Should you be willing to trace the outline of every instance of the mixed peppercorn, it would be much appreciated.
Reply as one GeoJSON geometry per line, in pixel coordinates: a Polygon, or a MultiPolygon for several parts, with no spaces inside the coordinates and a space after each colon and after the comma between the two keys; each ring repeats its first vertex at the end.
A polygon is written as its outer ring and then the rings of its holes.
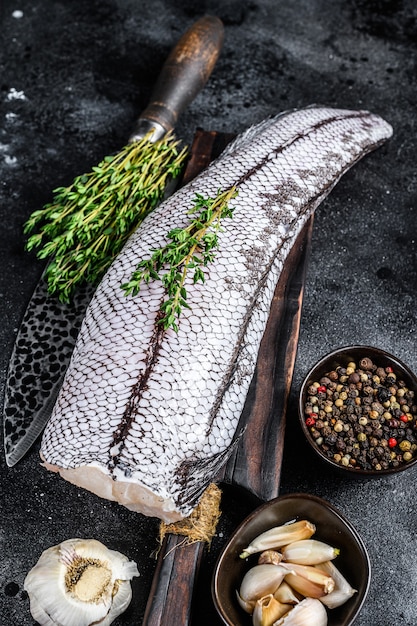
{"type": "Polygon", "coordinates": [[[352,361],[345,367],[339,366],[308,386],[304,406],[305,423],[315,443],[326,457],[340,465],[353,469],[364,470],[385,470],[395,468],[414,459],[417,455],[417,410],[414,391],[408,387],[404,381],[399,379],[391,367],[381,367],[374,364],[370,358],[364,357],[357,363],[352,361]]]}

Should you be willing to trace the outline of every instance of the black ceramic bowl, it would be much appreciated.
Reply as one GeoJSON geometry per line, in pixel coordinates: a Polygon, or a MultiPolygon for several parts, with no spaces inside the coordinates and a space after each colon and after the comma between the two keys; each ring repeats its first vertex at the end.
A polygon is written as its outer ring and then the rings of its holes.
{"type": "Polygon", "coordinates": [[[251,617],[242,610],[236,599],[236,592],[247,570],[256,563],[255,555],[245,560],[240,559],[239,555],[250,542],[261,533],[271,528],[293,520],[307,519],[316,525],[314,537],[340,549],[340,553],[333,562],[357,592],[345,604],[333,609],[328,609],[328,626],[348,626],[353,623],[365,600],[370,585],[371,571],[369,559],[366,548],[357,532],[344,516],[329,503],[315,496],[304,494],[292,494],[276,498],[257,508],[236,529],[223,549],[217,561],[212,582],[212,593],[215,606],[224,623],[228,626],[251,626],[251,617]]]}
{"type": "Polygon", "coordinates": [[[317,455],[329,466],[347,475],[362,477],[376,477],[402,471],[416,465],[417,457],[415,453],[410,461],[401,463],[395,467],[391,466],[385,469],[379,469],[345,466],[328,457],[315,441],[306,423],[305,406],[308,389],[313,382],[317,382],[325,375],[339,366],[345,367],[352,361],[358,364],[362,358],[367,357],[371,359],[373,363],[381,367],[391,367],[398,380],[402,379],[409,389],[413,390],[415,394],[415,400],[417,404],[417,377],[408,367],[397,358],[381,349],[368,346],[348,346],[329,353],[318,361],[306,376],[300,390],[298,411],[301,427],[307,440],[317,455]]]}

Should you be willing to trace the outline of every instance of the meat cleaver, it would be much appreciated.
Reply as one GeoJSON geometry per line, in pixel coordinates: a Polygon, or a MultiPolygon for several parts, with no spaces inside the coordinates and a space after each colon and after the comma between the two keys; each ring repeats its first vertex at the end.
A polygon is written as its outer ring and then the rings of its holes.
{"type": "MultiPolygon", "coordinates": [[[[24,314],[10,359],[5,390],[3,415],[4,419],[4,439],[6,462],[11,468],[25,455],[44,428],[49,418],[66,371],[86,309],[95,290],[90,284],[80,287],[69,304],[62,303],[48,293],[46,280],[43,274],[24,314]]],[[[207,82],[217,60],[223,43],[224,29],[221,20],[213,16],[204,16],[192,25],[180,39],[170,54],[162,69],[148,106],[140,116],[131,140],[140,139],[150,130],[154,130],[153,139],[160,138],[174,127],[179,115],[207,82]]]]}

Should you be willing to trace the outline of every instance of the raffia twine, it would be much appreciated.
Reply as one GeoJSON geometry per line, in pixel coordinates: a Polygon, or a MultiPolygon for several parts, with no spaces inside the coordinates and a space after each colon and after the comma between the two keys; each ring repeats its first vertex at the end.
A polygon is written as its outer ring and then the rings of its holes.
{"type": "Polygon", "coordinates": [[[215,533],[218,521],[221,514],[220,505],[221,495],[221,491],[218,486],[213,483],[205,490],[199,503],[189,516],[180,521],[168,524],[161,522],[159,533],[160,545],[167,534],[175,534],[184,536],[184,540],[183,544],[191,544],[197,542],[204,542],[210,545],[215,533]]]}

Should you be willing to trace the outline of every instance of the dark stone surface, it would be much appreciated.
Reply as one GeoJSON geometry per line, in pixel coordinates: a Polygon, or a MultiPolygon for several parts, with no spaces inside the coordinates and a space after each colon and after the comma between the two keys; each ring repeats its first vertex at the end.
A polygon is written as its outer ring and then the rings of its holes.
{"type": "MultiPolygon", "coordinates": [[[[417,619],[415,596],[417,590],[415,469],[392,478],[348,481],[326,471],[300,441],[294,402],[303,376],[318,357],[339,346],[357,343],[371,344],[392,352],[417,371],[416,328],[417,258],[415,98],[417,11],[413,0],[305,0],[277,2],[270,0],[141,0],[54,0],[3,0],[0,6],[0,212],[0,317],[0,394],[4,387],[7,365],[19,323],[43,266],[24,251],[23,223],[33,211],[49,200],[52,189],[71,180],[125,144],[137,115],[146,104],[161,64],[182,32],[205,12],[216,14],[225,22],[226,36],[223,52],[210,82],[182,117],[176,134],[188,143],[197,127],[234,133],[280,110],[317,103],[354,108],[366,108],[382,115],[394,126],[394,138],[351,170],[317,211],[287,432],[281,492],[305,491],[326,498],[343,512],[361,533],[372,559],[373,577],[368,599],[357,621],[358,626],[416,625],[417,619]]],[[[150,554],[156,548],[157,523],[78,489],[40,468],[37,445],[20,464],[9,470],[1,456],[0,589],[0,624],[26,626],[33,624],[23,586],[24,576],[45,548],[73,536],[93,536],[137,560],[142,577],[134,581],[134,598],[128,611],[115,623],[128,626],[141,623],[154,565],[150,554]]],[[[195,623],[219,625],[210,601],[209,576],[217,551],[239,516],[227,491],[227,509],[201,576],[195,623]]]]}

